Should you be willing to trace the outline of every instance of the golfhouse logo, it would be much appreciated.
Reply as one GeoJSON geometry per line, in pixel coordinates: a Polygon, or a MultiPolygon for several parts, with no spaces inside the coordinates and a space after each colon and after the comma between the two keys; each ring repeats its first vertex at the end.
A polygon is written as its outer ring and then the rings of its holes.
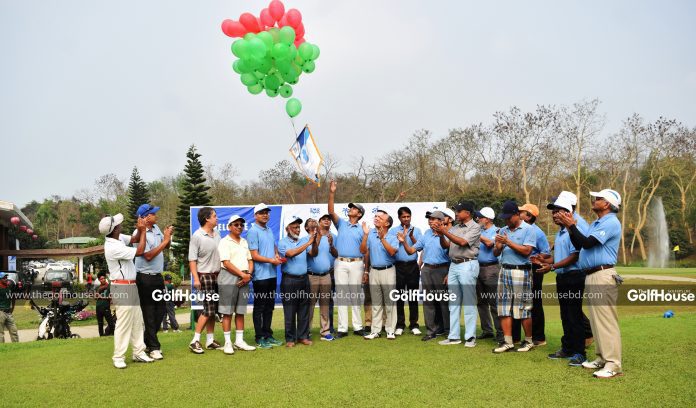
{"type": "Polygon", "coordinates": [[[423,290],[409,290],[407,291],[395,289],[389,292],[389,297],[391,301],[398,301],[400,300],[406,302],[417,301],[421,302],[426,301],[431,302],[435,301],[440,302],[456,301],[456,294],[447,292],[427,292],[423,290]]]}
{"type": "Polygon", "coordinates": [[[627,292],[627,297],[630,302],[690,302],[692,303],[696,301],[696,294],[688,289],[632,289],[627,292]]]}
{"type": "Polygon", "coordinates": [[[152,291],[152,297],[154,301],[159,301],[178,302],[182,301],[199,302],[207,301],[218,302],[219,300],[219,294],[215,293],[198,291],[193,293],[188,290],[182,290],[178,289],[168,293],[160,289],[152,291]]]}

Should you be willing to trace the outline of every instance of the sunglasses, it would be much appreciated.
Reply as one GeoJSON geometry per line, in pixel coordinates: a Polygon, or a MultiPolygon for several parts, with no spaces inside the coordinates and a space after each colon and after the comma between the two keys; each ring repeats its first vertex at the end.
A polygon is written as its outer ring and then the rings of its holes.
{"type": "Polygon", "coordinates": [[[244,227],[244,223],[234,223],[230,225],[237,228],[242,228],[244,227]]]}

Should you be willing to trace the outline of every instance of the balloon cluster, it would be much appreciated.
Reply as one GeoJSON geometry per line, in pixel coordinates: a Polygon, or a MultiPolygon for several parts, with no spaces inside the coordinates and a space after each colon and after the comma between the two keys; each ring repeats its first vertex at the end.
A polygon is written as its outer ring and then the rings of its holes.
{"type": "Polygon", "coordinates": [[[300,100],[291,97],[293,93],[292,85],[297,85],[301,73],[312,73],[315,69],[315,62],[320,54],[319,47],[304,40],[305,30],[300,12],[295,9],[285,10],[283,3],[278,0],[272,0],[268,7],[263,9],[258,17],[248,13],[241,14],[239,21],[227,20],[222,21],[222,32],[229,37],[241,37],[232,44],[231,51],[238,59],[234,61],[232,68],[240,77],[241,82],[247,87],[248,92],[255,95],[264,91],[270,97],[280,96],[289,99],[286,103],[286,112],[291,117],[297,116],[301,110],[300,100]]]}

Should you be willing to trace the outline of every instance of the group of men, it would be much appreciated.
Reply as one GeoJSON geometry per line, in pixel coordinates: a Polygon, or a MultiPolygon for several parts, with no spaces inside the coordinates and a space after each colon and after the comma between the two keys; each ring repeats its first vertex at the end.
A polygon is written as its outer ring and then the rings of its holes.
{"type": "MultiPolygon", "coordinates": [[[[418,292],[422,281],[423,312],[426,329],[423,342],[446,336],[439,344],[476,347],[476,320],[480,318],[483,338],[494,338],[499,342],[493,353],[526,352],[546,343],[541,290],[544,274],[555,270],[564,335],[561,349],[548,356],[553,359],[569,359],[569,365],[594,369],[594,377],[610,378],[621,374],[621,343],[616,310],[617,286],[621,282],[614,268],[620,236],[620,222],[615,218],[622,199],[613,189],[592,193],[592,209],[598,218],[590,226],[575,212],[577,196],[564,191],[547,206],[559,228],[552,251],[544,233],[535,223],[540,209],[529,203],[520,207],[513,201],[504,202],[500,216],[506,225],[499,229],[494,225],[495,213],[489,206],[476,211],[472,202],[462,201],[450,209],[434,209],[425,214],[430,228],[423,232],[411,225],[411,210],[405,206],[398,209],[399,226],[385,210],[375,211],[372,228],[363,220],[365,208],[356,202],[348,204],[347,220],[336,214],[334,201],[337,185],[332,179],[329,189],[328,211],[317,220],[304,220],[305,237],[299,238],[303,220],[297,216],[285,218],[285,236],[278,243],[268,225],[271,208],[262,203],[254,207],[254,220],[244,240],[245,220],[236,214],[226,222],[230,234],[221,240],[215,210],[207,206],[198,211],[199,228],[191,237],[189,261],[194,287],[202,293],[219,294],[219,299],[206,298],[189,347],[196,355],[204,352],[200,333],[206,328],[205,350],[221,349],[227,354],[234,354],[234,349],[250,351],[282,345],[271,329],[276,296],[277,266],[281,269],[280,295],[285,319],[285,346],[311,345],[310,327],[317,301],[320,307],[320,340],[329,341],[347,336],[350,330],[370,341],[379,338],[384,331],[387,339],[394,340],[407,329],[420,336],[418,292]],[[256,348],[243,342],[244,317],[253,283],[253,318],[256,348]],[[224,346],[214,339],[215,314],[223,314],[224,346]],[[586,361],[586,344],[594,338],[597,359],[586,361]],[[589,323],[581,308],[585,289],[595,294],[588,299],[589,323]],[[338,326],[334,336],[330,308],[335,301],[338,312],[338,326]],[[235,314],[235,342],[230,337],[232,315],[235,314]],[[406,324],[405,302],[409,305],[408,328],[406,324]],[[464,335],[460,322],[463,309],[464,335]],[[365,321],[360,309],[365,304],[365,321]],[[330,232],[333,223],[338,234],[330,232]]],[[[132,236],[120,236],[121,215],[103,218],[99,229],[107,236],[105,251],[113,284],[125,288],[136,284],[142,316],[116,303],[115,367],[126,367],[123,358],[129,337],[133,343],[133,361],[150,361],[163,358],[155,332],[147,330],[149,322],[161,323],[163,315],[157,304],[150,310],[151,290],[162,285],[160,264],[153,264],[171,239],[171,226],[162,234],[155,224],[157,208],[144,204],[138,211],[138,228],[132,236]],[[145,326],[144,345],[140,324],[145,326]]]]}

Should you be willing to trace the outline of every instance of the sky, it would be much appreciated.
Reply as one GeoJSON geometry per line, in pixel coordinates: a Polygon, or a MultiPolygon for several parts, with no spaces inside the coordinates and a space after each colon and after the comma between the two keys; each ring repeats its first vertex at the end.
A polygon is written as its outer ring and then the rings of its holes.
{"type": "MultiPolygon", "coordinates": [[[[360,155],[371,161],[403,145],[419,129],[429,129],[438,138],[450,129],[492,120],[493,113],[515,105],[530,111],[538,104],[566,104],[599,98],[607,119],[604,134],[616,132],[623,119],[636,112],[653,121],[662,115],[696,127],[696,2],[684,1],[367,1],[286,0],[286,9],[297,8],[302,14],[307,40],[322,49],[313,74],[303,74],[292,95],[302,100],[303,110],[294,122],[298,128],[308,122],[321,151],[334,157],[346,171],[360,155]]],[[[79,0],[0,0],[0,145],[4,170],[0,173],[0,198],[20,205],[56,194],[67,198],[84,188],[93,188],[96,177],[112,172],[126,181],[135,165],[147,182],[182,171],[188,146],[195,143],[205,164],[234,164],[240,182],[254,180],[260,172],[289,157],[288,151],[295,135],[284,108],[285,99],[249,94],[231,67],[235,58],[230,51],[232,40],[221,32],[220,23],[248,11],[257,15],[268,1],[123,0],[118,2],[79,0]]]]}

